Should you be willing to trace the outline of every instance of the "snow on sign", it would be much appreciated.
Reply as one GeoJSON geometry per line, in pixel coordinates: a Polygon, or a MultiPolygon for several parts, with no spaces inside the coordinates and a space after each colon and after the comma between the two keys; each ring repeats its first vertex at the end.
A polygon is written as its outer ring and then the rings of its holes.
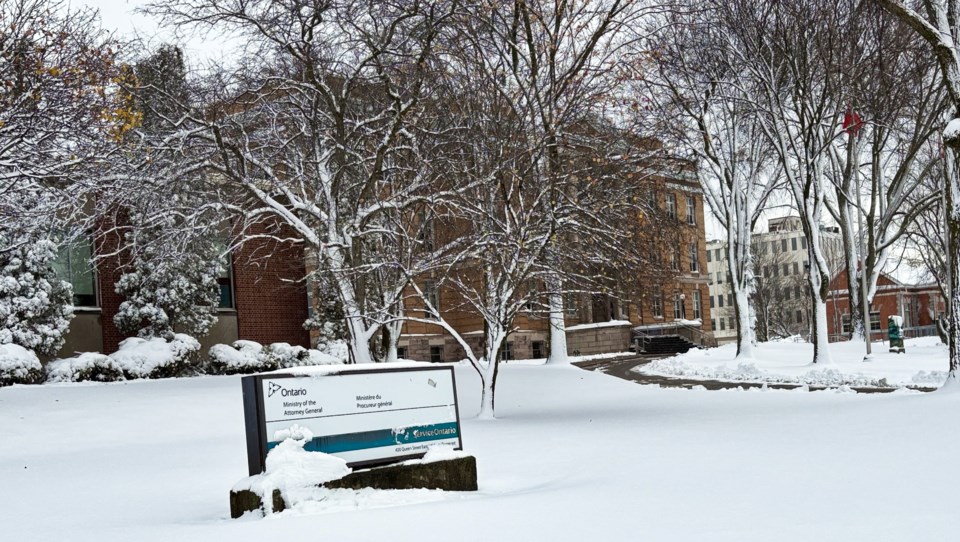
{"type": "Polygon", "coordinates": [[[340,369],[311,374],[278,372],[244,377],[242,381],[247,437],[248,466],[251,475],[263,473],[266,454],[282,440],[282,435],[295,425],[308,428],[314,437],[303,448],[308,451],[318,451],[341,457],[352,467],[369,466],[420,457],[432,446],[446,446],[461,450],[462,445],[453,368],[424,366],[380,369],[340,369]]]}

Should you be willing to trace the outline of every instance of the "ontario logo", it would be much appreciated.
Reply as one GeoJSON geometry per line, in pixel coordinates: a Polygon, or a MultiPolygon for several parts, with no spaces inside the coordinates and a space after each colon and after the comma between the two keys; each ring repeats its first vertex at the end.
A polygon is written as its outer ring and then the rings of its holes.
{"type": "Polygon", "coordinates": [[[274,394],[282,389],[282,386],[273,382],[269,382],[268,385],[268,398],[273,396],[274,394]]]}
{"type": "Polygon", "coordinates": [[[278,391],[282,397],[288,397],[292,396],[295,397],[307,395],[307,390],[304,388],[286,388],[274,382],[268,382],[267,398],[272,398],[278,391]]]}

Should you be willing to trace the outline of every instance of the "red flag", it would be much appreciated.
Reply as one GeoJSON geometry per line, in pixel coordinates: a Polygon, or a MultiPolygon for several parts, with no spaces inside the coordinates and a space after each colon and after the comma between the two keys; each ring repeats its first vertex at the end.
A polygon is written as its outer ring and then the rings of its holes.
{"type": "Polygon", "coordinates": [[[859,134],[863,124],[862,118],[848,106],[843,119],[843,129],[849,134],[856,136],[859,134]]]}

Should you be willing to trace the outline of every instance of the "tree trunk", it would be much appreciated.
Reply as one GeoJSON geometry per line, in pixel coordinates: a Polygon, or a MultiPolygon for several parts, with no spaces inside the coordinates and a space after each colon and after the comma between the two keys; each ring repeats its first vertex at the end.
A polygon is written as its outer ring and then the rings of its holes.
{"type": "MultiPolygon", "coordinates": [[[[944,138],[944,143],[950,149],[946,154],[946,188],[947,246],[945,252],[948,259],[948,283],[947,320],[949,359],[949,373],[943,389],[960,394],[960,341],[960,291],[960,231],[960,133],[951,139],[944,138]]],[[[960,119],[954,119],[952,123],[960,122],[960,119]]]]}
{"type": "Polygon", "coordinates": [[[569,363],[567,347],[564,313],[564,302],[562,294],[557,292],[557,290],[552,286],[548,289],[552,292],[549,296],[549,327],[550,351],[546,363],[549,364],[565,364],[569,363]]]}

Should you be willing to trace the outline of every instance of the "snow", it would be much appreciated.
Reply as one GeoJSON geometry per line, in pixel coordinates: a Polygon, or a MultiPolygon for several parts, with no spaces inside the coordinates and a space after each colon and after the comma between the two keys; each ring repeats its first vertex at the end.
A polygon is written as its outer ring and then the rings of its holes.
{"type": "Polygon", "coordinates": [[[87,352],[74,357],[55,360],[47,364],[46,368],[47,376],[47,382],[55,383],[60,382],[74,382],[91,379],[102,380],[118,380],[123,379],[123,367],[111,357],[103,354],[87,352]]]}
{"type": "Polygon", "coordinates": [[[16,380],[29,379],[38,371],[42,371],[42,367],[35,353],[17,344],[0,344],[0,382],[8,378],[16,380]]]}
{"type": "Polygon", "coordinates": [[[570,332],[571,331],[594,329],[610,327],[630,326],[631,322],[624,320],[611,320],[609,321],[596,323],[582,324],[570,326],[566,327],[566,331],[570,332]]]}
{"type": "Polygon", "coordinates": [[[118,351],[109,356],[122,367],[125,374],[134,378],[147,378],[154,375],[156,371],[176,365],[200,349],[200,344],[196,339],[184,334],[176,334],[171,341],[158,337],[146,339],[137,337],[128,338],[120,342],[118,351]]]}
{"type": "Polygon", "coordinates": [[[943,139],[947,141],[957,139],[960,135],[960,118],[955,118],[950,120],[943,132],[943,139]]]}
{"type": "Polygon", "coordinates": [[[811,364],[812,345],[788,340],[758,344],[755,348],[754,357],[748,361],[738,362],[734,360],[736,350],[733,344],[702,350],[696,349],[674,357],[654,361],[635,370],[642,373],[698,379],[751,382],[796,383],[817,386],[906,386],[910,385],[935,386],[942,384],[948,367],[947,349],[935,336],[905,340],[906,354],[889,353],[885,343],[873,343],[873,356],[870,363],[863,363],[865,348],[862,342],[848,342],[830,343],[831,356],[834,362],[828,368],[811,364]]]}
{"type": "Polygon", "coordinates": [[[279,490],[289,504],[295,507],[302,500],[313,500],[314,494],[320,484],[341,478],[352,472],[343,459],[323,453],[303,451],[304,444],[314,437],[308,428],[295,425],[286,431],[278,432],[277,436],[286,439],[268,452],[265,462],[265,473],[245,478],[233,486],[233,491],[249,490],[261,496],[266,512],[271,512],[273,490],[279,490]]]}
{"type": "Polygon", "coordinates": [[[210,361],[208,370],[216,374],[248,373],[300,366],[325,365],[340,365],[346,361],[346,345],[342,341],[329,345],[334,348],[323,351],[309,349],[284,343],[274,343],[265,347],[256,342],[248,340],[237,340],[232,345],[216,344],[209,349],[208,356],[210,361]],[[329,352],[334,352],[339,355],[333,355],[329,352]]]}
{"type": "Polygon", "coordinates": [[[0,389],[0,473],[4,539],[22,541],[137,542],[230,540],[234,542],[299,539],[314,533],[339,542],[378,540],[411,541],[448,539],[522,541],[536,540],[807,541],[818,536],[834,540],[951,540],[960,524],[954,503],[960,472],[952,467],[960,441],[956,418],[960,397],[938,393],[866,394],[791,391],[711,392],[641,386],[603,374],[567,367],[500,365],[496,422],[476,421],[480,397],[479,379],[470,365],[456,365],[465,450],[478,458],[479,492],[329,490],[265,520],[252,515],[230,521],[227,492],[247,473],[239,376],[133,381],[104,384],[11,387],[0,389]],[[70,499],[69,507],[52,502],[51,495],[70,499]]]}

